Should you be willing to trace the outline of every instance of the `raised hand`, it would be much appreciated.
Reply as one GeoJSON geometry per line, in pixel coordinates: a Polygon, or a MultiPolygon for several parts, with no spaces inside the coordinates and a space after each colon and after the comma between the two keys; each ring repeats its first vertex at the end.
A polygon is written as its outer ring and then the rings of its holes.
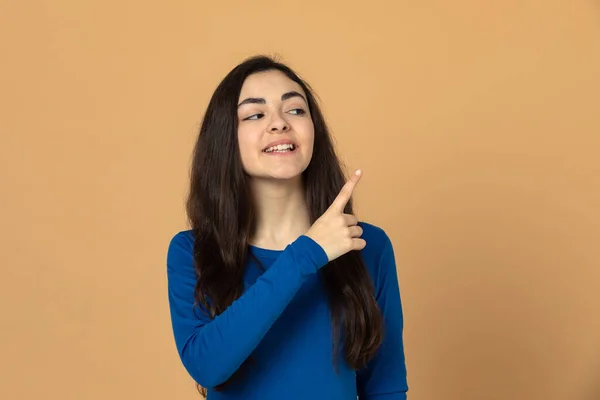
{"type": "Polygon", "coordinates": [[[338,195],[330,206],[326,211],[308,230],[305,235],[311,238],[321,246],[327,255],[329,262],[352,250],[362,250],[366,245],[366,241],[360,238],[363,232],[361,227],[357,226],[358,220],[354,215],[344,213],[345,207],[351,197],[356,186],[362,175],[362,171],[359,168],[350,178],[343,187],[338,195]]]}

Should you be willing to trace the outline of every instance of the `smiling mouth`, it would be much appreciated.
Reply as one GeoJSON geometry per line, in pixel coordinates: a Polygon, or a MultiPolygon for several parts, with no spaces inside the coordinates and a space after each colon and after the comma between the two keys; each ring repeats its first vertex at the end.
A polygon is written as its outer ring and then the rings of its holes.
{"type": "Polygon", "coordinates": [[[296,150],[298,146],[293,144],[287,144],[283,145],[279,145],[270,147],[263,150],[264,153],[287,153],[292,152],[296,150]]]}

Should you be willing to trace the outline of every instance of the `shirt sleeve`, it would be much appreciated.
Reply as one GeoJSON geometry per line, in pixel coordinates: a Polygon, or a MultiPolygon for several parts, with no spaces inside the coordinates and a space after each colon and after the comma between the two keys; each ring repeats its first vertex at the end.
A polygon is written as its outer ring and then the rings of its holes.
{"type": "Polygon", "coordinates": [[[188,232],[179,232],[170,242],[167,257],[168,298],[172,325],[176,346],[183,365],[194,380],[205,388],[214,387],[226,381],[241,365],[257,346],[308,277],[329,262],[326,253],[315,241],[304,235],[286,247],[279,257],[243,295],[232,303],[224,312],[212,319],[202,312],[195,303],[194,291],[197,280],[193,257],[193,238],[188,232]]]}
{"type": "Polygon", "coordinates": [[[365,367],[357,371],[357,389],[360,400],[405,400],[408,389],[403,339],[403,315],[393,247],[389,238],[385,235],[384,245],[375,278],[376,300],[382,312],[384,320],[384,336],[382,344],[374,358],[369,361],[365,367]]]}

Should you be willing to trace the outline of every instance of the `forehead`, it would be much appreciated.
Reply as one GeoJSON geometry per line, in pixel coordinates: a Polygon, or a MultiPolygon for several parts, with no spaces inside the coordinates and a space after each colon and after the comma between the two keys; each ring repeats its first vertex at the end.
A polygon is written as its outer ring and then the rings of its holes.
{"type": "Polygon", "coordinates": [[[249,75],[244,82],[241,89],[239,100],[249,97],[256,97],[263,98],[276,97],[280,98],[282,94],[292,91],[296,91],[306,96],[305,93],[300,85],[286,76],[283,72],[276,70],[269,71],[265,71],[249,75]]]}

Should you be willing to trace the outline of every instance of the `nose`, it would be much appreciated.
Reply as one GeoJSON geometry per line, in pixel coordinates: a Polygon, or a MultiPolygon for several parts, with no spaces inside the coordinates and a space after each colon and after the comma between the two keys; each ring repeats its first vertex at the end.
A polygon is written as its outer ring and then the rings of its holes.
{"type": "Polygon", "coordinates": [[[289,125],[285,119],[286,118],[283,118],[279,112],[275,113],[274,113],[272,118],[267,129],[270,133],[285,132],[289,130],[290,129],[289,125]]]}

